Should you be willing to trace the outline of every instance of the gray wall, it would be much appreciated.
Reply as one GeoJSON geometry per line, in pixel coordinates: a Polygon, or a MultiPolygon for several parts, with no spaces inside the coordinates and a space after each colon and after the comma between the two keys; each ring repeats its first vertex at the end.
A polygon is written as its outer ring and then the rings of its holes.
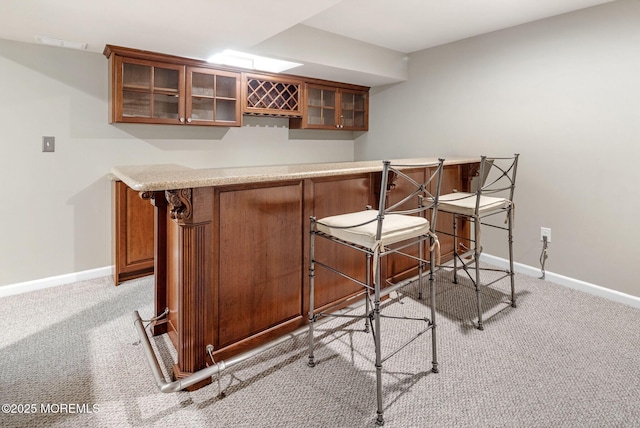
{"type": "Polygon", "coordinates": [[[194,167],[212,167],[342,161],[353,161],[353,132],[289,131],[287,119],[246,118],[243,128],[226,128],[108,124],[108,94],[107,58],[98,54],[0,40],[0,113],[1,133],[0,177],[3,187],[0,214],[0,286],[111,266],[111,184],[105,176],[113,165],[132,164],[176,163],[194,167]],[[41,136],[56,136],[56,153],[41,153],[41,136]]]}
{"type": "MultiPolygon", "coordinates": [[[[640,0],[620,1],[426,50],[410,56],[409,80],[405,83],[374,89],[371,101],[370,132],[356,140],[356,159],[371,159],[426,155],[508,155],[518,151],[521,155],[516,195],[516,261],[538,268],[541,248],[540,227],[551,227],[552,236],[546,270],[640,297],[636,268],[640,260],[640,228],[636,219],[639,213],[640,155],[640,0]]],[[[494,234],[483,232],[486,253],[506,258],[505,247],[494,234]]]]}
{"type": "MultiPolygon", "coordinates": [[[[634,268],[640,259],[640,230],[634,220],[640,209],[637,187],[640,175],[636,164],[640,154],[640,1],[621,0],[605,5],[411,54],[408,82],[372,89],[370,131],[353,140],[353,134],[288,131],[286,119],[248,119],[242,128],[188,128],[175,126],[111,125],[107,123],[107,61],[102,55],[0,40],[0,86],[2,90],[0,178],[4,184],[0,222],[0,286],[107,266],[111,264],[111,190],[105,175],[114,164],[178,163],[194,167],[232,166],[352,160],[356,159],[522,153],[516,198],[516,261],[539,267],[541,226],[550,227],[553,235],[546,270],[638,296],[634,268]],[[41,153],[41,136],[56,135],[56,153],[41,153]]],[[[505,258],[506,254],[496,236],[485,231],[485,252],[505,258]]]]}

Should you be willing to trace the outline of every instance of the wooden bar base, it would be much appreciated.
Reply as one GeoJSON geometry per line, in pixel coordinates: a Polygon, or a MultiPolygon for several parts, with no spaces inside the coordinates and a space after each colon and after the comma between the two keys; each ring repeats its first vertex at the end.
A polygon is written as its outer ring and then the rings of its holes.
{"type": "MultiPolygon", "coordinates": [[[[178,380],[212,364],[206,348],[212,345],[215,361],[227,359],[292,332],[307,323],[309,291],[308,274],[309,248],[309,216],[322,217],[365,209],[368,205],[377,207],[380,171],[367,171],[350,174],[321,174],[316,177],[248,181],[245,176],[241,182],[149,192],[147,196],[154,206],[155,290],[155,310],[157,315],[169,308],[167,320],[154,327],[153,335],[168,333],[178,355],[174,375],[178,380]]],[[[329,271],[315,276],[315,308],[349,303],[362,291],[360,287],[329,271]]],[[[327,251],[317,248],[317,254],[325,254],[325,261],[351,276],[365,281],[366,259],[345,247],[327,251]]],[[[462,162],[444,166],[442,192],[467,189],[474,162],[462,162]]],[[[403,279],[416,267],[390,256],[382,270],[385,277],[403,279]]],[[[452,254],[452,243],[444,237],[441,241],[443,255],[452,254]]],[[[411,170],[418,180],[429,170],[411,170]]],[[[212,382],[208,379],[188,389],[194,390],[212,382]]],[[[439,217],[439,225],[446,229],[451,222],[439,217]]],[[[327,243],[320,241],[318,247],[327,243]]]]}

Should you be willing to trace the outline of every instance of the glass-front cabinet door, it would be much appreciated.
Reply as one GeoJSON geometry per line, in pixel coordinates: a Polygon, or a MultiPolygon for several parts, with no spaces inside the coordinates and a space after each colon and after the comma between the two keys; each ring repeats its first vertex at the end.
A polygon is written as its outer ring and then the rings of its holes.
{"type": "Polygon", "coordinates": [[[337,96],[337,91],[335,88],[307,85],[307,102],[306,123],[309,128],[336,128],[338,111],[337,96]]]}
{"type": "Polygon", "coordinates": [[[299,126],[303,128],[327,129],[368,130],[368,92],[352,90],[341,88],[308,84],[306,88],[306,111],[302,121],[299,126]]]}
{"type": "Polygon", "coordinates": [[[368,126],[368,120],[367,109],[368,105],[366,93],[351,91],[343,89],[341,92],[341,105],[340,120],[341,128],[354,130],[359,129],[367,130],[368,126]]]}
{"type": "Polygon", "coordinates": [[[228,72],[203,68],[187,67],[186,98],[186,124],[207,125],[239,126],[241,121],[241,105],[239,100],[241,77],[239,73],[228,72]]]}
{"type": "Polygon", "coordinates": [[[184,91],[184,66],[159,63],[143,60],[124,58],[117,58],[116,66],[121,78],[117,79],[117,95],[120,95],[120,101],[116,108],[116,121],[123,122],[162,123],[179,123],[180,118],[184,116],[184,107],[181,102],[181,98],[184,91]]]}

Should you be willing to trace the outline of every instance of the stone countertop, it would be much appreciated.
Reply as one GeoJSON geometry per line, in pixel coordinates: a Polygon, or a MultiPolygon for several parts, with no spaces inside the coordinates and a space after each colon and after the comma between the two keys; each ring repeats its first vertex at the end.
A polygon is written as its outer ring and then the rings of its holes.
{"type": "MultiPolygon", "coordinates": [[[[175,164],[133,165],[116,166],[112,168],[111,173],[117,179],[122,181],[135,191],[155,191],[249,183],[300,179],[316,177],[342,175],[382,171],[382,160],[371,161],[342,162],[332,163],[303,164],[225,168],[213,168],[195,169],[175,164]]],[[[438,159],[434,157],[391,160],[397,164],[424,164],[437,163],[438,159]]],[[[445,165],[460,164],[480,161],[479,157],[456,157],[445,160],[445,165]]]]}

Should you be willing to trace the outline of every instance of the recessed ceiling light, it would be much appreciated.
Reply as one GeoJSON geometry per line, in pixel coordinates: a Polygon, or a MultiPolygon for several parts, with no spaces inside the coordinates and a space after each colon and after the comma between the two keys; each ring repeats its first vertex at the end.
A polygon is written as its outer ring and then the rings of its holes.
{"type": "Polygon", "coordinates": [[[83,50],[86,50],[87,47],[87,43],[69,41],[47,37],[41,36],[36,36],[37,43],[45,45],[83,50]]]}
{"type": "Polygon", "coordinates": [[[293,62],[270,58],[241,52],[232,50],[226,50],[221,53],[214,55],[207,60],[207,62],[245,68],[277,73],[294,68],[304,64],[293,62]]]}

